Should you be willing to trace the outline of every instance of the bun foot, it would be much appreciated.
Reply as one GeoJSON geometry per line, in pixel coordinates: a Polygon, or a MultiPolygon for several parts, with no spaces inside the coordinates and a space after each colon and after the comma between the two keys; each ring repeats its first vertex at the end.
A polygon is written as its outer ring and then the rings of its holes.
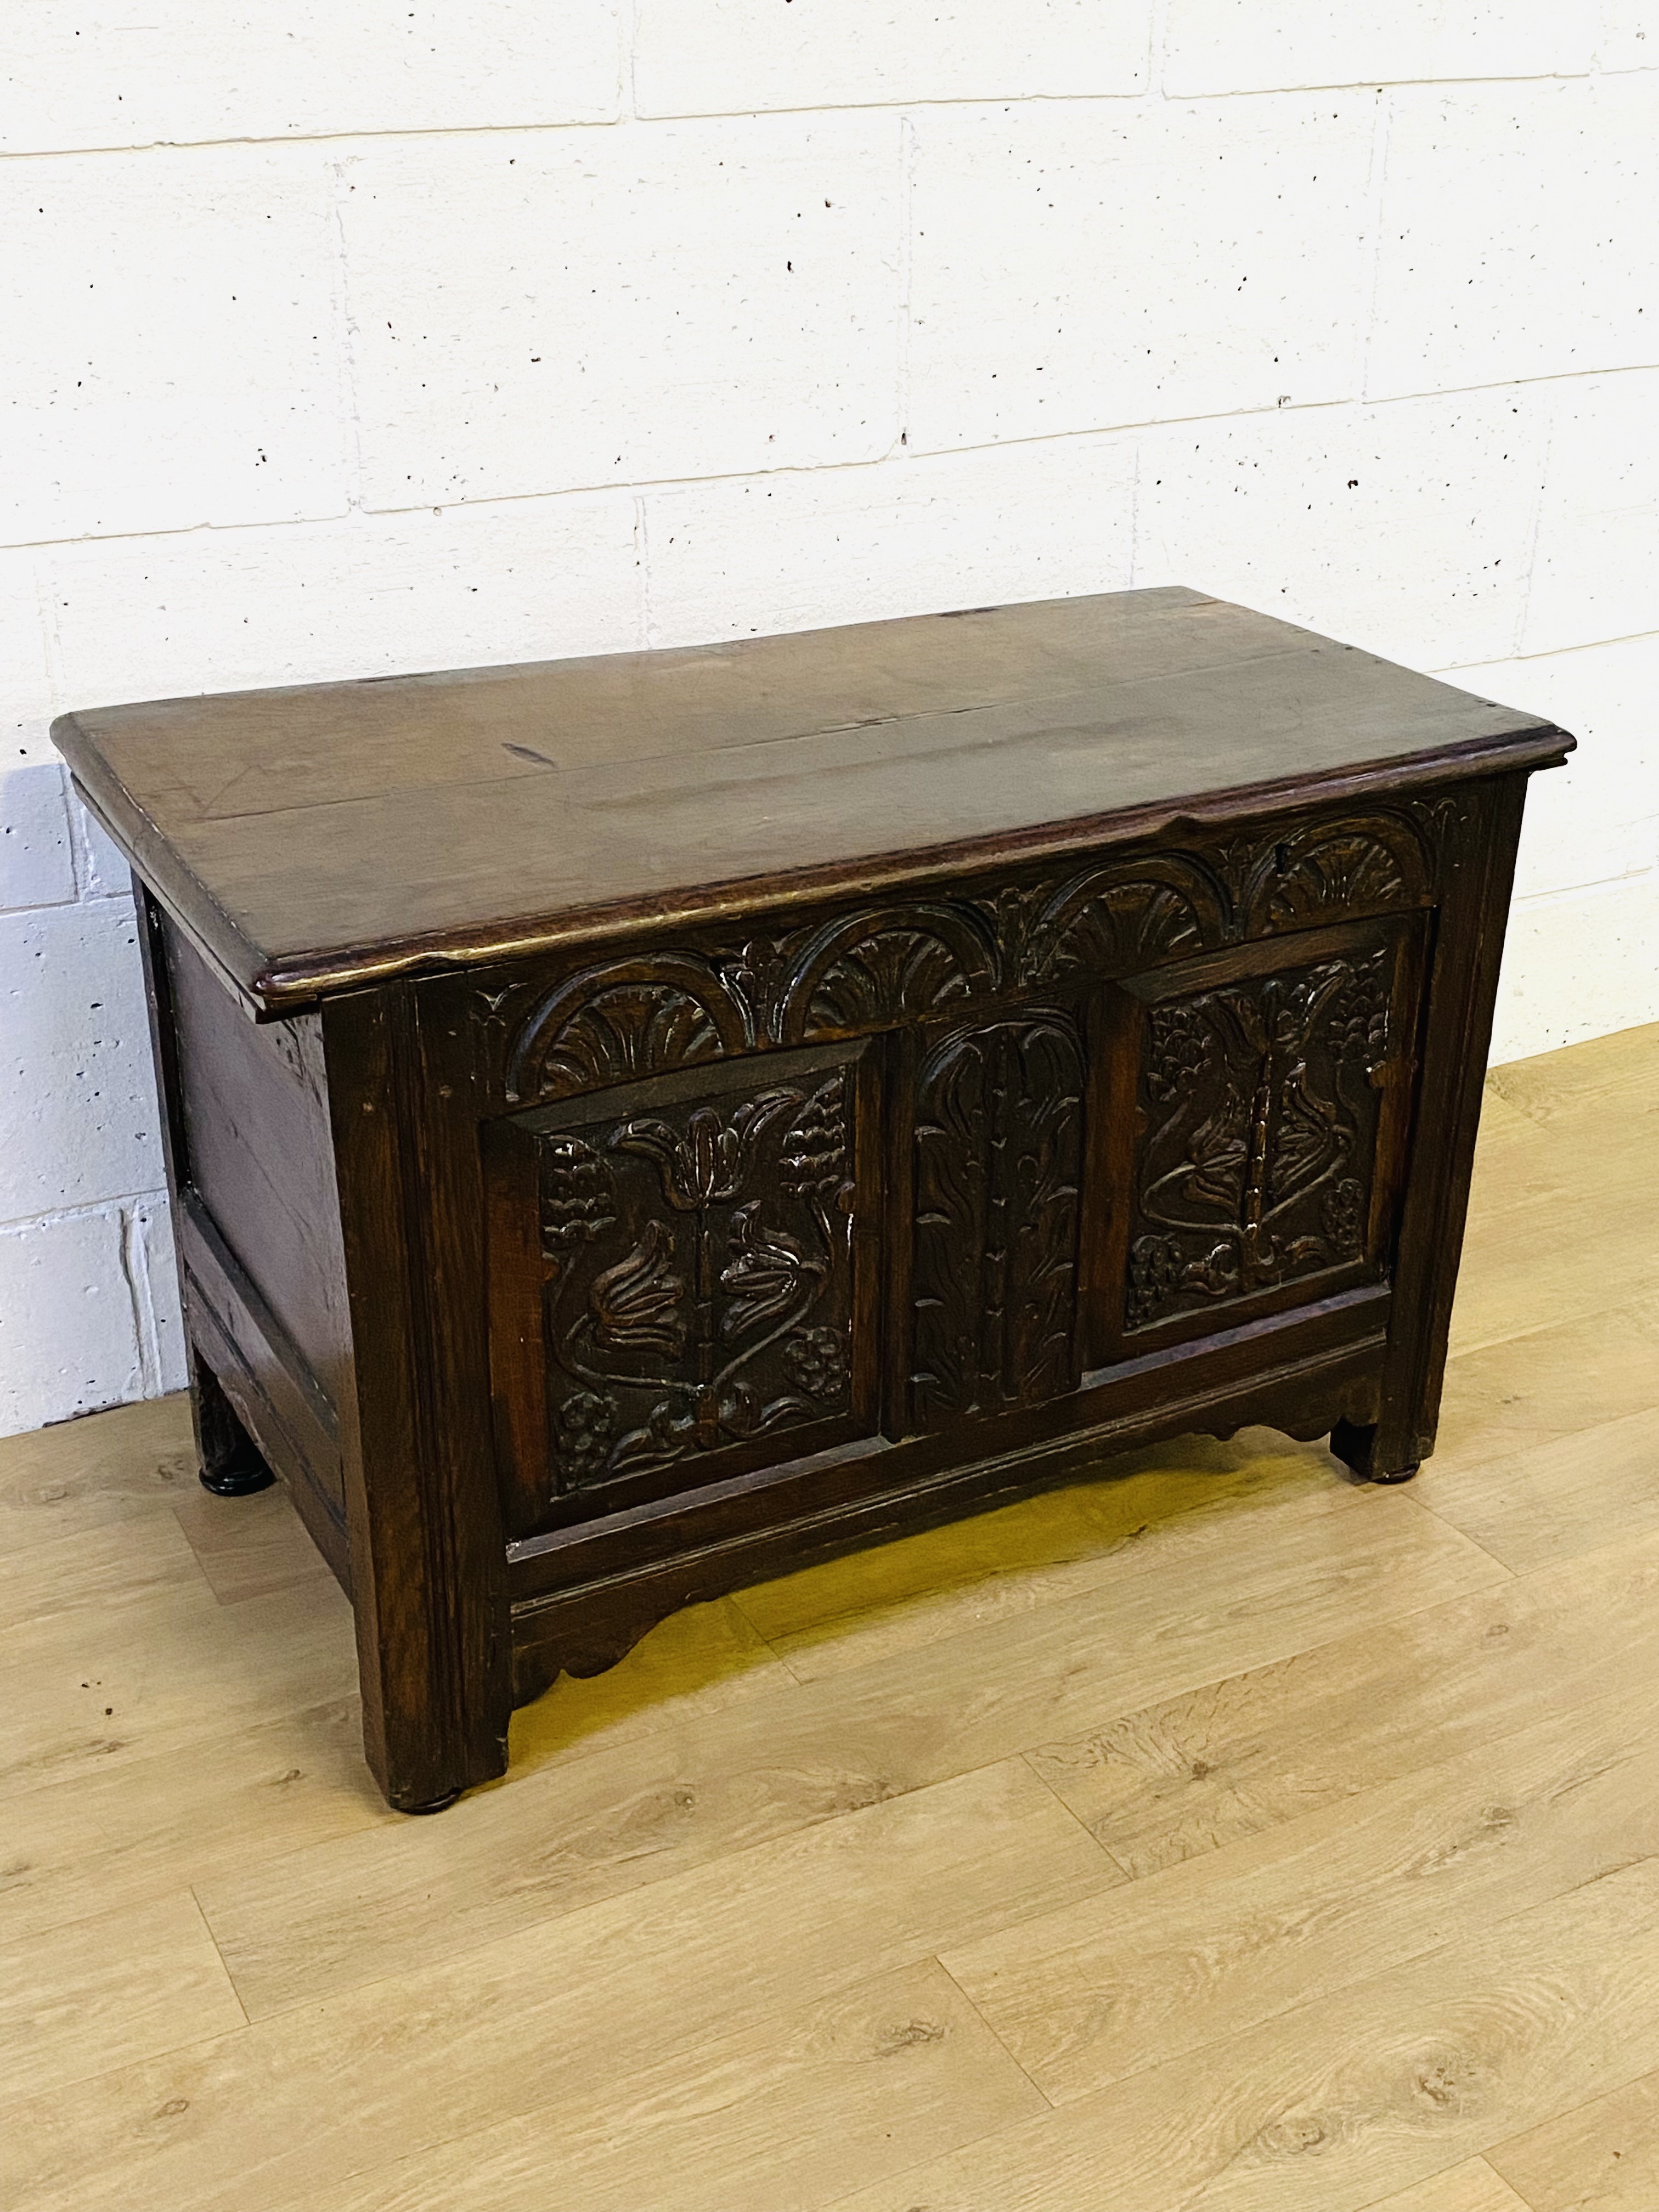
{"type": "Polygon", "coordinates": [[[1391,1486],[1408,1481],[1419,1473],[1420,1460],[1391,1466],[1380,1457],[1377,1449],[1379,1431],[1376,1424],[1359,1425],[1340,1419],[1330,1433],[1329,1445],[1333,1455],[1348,1466],[1355,1474],[1375,1484],[1391,1486]]]}
{"type": "Polygon", "coordinates": [[[202,1486],[216,1497],[236,1498],[256,1493],[271,1486],[276,1477],[237,1415],[213,1371],[192,1352],[191,1363],[191,1404],[202,1486]]]}
{"type": "Polygon", "coordinates": [[[1413,1462],[1395,1471],[1370,1473],[1365,1479],[1376,1485],[1389,1486],[1402,1484],[1413,1479],[1419,1471],[1420,1462],[1413,1462]]]}
{"type": "Polygon", "coordinates": [[[251,1450],[248,1457],[211,1468],[204,1466],[198,1471],[202,1486],[217,1497],[235,1498],[253,1494],[272,1486],[275,1477],[256,1450],[251,1450]]]}
{"type": "Polygon", "coordinates": [[[442,1796],[424,1803],[408,1805],[395,1804],[393,1808],[412,1817],[419,1817],[441,1813],[454,1803],[462,1793],[457,1789],[442,1796]]]}

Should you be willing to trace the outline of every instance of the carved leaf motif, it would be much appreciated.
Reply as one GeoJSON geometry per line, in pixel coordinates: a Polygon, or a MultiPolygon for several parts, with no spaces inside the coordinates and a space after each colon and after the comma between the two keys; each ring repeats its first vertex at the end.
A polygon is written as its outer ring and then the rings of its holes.
{"type": "Polygon", "coordinates": [[[1073,1387],[1081,1121],[1081,1054],[1074,1023],[1067,1014],[1044,1012],[958,1035],[937,1049],[923,1070],[915,1133],[916,1211],[913,1277],[915,1416],[924,1427],[1008,1402],[1034,1402],[1073,1387]]]}
{"type": "Polygon", "coordinates": [[[732,1217],[728,1247],[729,1258],[720,1277],[720,1286],[733,1300],[722,1322],[722,1334],[734,1337],[787,1310],[797,1296],[809,1263],[803,1245],[780,1227],[766,1228],[762,1220],[762,1201],[755,1200],[738,1209],[732,1217]]]}
{"type": "Polygon", "coordinates": [[[1441,871],[1447,873],[1458,872],[1463,865],[1463,834],[1474,818],[1473,811],[1465,797],[1453,794],[1414,802],[1411,810],[1420,824],[1425,825],[1441,871]]]}
{"type": "Polygon", "coordinates": [[[677,1358],[684,1346],[685,1325],[678,1310],[686,1289],[674,1267],[674,1237],[663,1222],[647,1220],[639,1242],[625,1259],[598,1275],[588,1295],[594,1345],[600,1350],[647,1351],[677,1358]]]}

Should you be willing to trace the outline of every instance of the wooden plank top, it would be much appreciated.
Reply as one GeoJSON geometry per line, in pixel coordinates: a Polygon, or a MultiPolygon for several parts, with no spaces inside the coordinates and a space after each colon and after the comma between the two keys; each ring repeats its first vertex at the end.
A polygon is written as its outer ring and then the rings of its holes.
{"type": "Polygon", "coordinates": [[[82,795],[161,900],[259,1012],[276,1013],[380,977],[759,909],[795,899],[1119,842],[1262,805],[1559,761],[1573,742],[1546,720],[1473,696],[1352,647],[1190,590],[1166,588],[921,617],[699,647],[204,696],[68,713],[52,726],[82,795]]]}

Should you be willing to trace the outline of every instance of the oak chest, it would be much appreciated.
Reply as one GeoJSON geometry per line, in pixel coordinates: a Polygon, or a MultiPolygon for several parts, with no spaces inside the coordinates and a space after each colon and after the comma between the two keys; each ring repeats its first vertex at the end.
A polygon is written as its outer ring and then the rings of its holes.
{"type": "Polygon", "coordinates": [[[64,716],[54,730],[83,797],[133,862],[166,1124],[204,1480],[230,1493],[280,1475],[356,1607],[368,1759],[393,1805],[428,1808],[503,1768],[508,1712],[564,1670],[598,1672],[672,1607],[1052,1480],[1090,1450],[1256,1421],[1316,1437],[1364,1476],[1402,1479],[1431,1450],[1486,1054],[1527,774],[1562,761],[1573,741],[1548,724],[1193,591],[1158,590],[873,624],[727,646],[114,708],[64,716]]]}

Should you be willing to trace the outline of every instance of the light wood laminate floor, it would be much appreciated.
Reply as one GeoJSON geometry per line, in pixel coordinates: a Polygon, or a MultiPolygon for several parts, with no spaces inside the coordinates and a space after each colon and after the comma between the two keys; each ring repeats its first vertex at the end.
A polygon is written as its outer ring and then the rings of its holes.
{"type": "Polygon", "coordinates": [[[560,1686],[515,1720],[511,1774],[433,1820],[387,1814],[358,1759],[349,1613],[280,1493],[219,1502],[196,1486],[182,1401],[133,1407],[0,1444],[0,2204],[46,2212],[1653,2212],[1659,2204],[1659,1027],[1500,1069],[1491,1077],[1438,1455],[1403,1490],[1354,1486],[1324,1451],[1260,1431],[1140,1453],[1053,1495],[680,1614],[606,1677],[560,1686]]]}

